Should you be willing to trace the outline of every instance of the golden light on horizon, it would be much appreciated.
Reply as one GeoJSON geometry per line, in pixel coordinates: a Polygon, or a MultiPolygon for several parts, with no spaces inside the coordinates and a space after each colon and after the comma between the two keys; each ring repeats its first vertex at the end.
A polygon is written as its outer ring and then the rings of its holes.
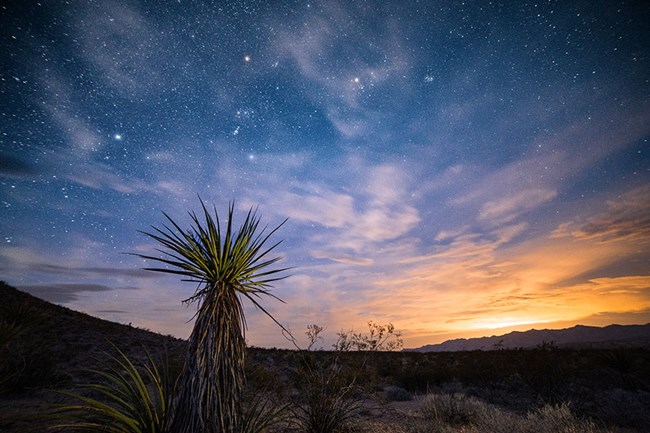
{"type": "Polygon", "coordinates": [[[479,320],[475,323],[468,326],[468,329],[476,330],[487,329],[493,330],[498,329],[505,328],[516,327],[524,325],[535,325],[549,323],[551,320],[524,320],[513,318],[491,318],[489,319],[479,320]]]}
{"type": "Polygon", "coordinates": [[[566,231],[547,233],[509,246],[509,239],[490,241],[475,236],[457,235],[452,242],[443,245],[429,255],[410,258],[397,273],[375,283],[371,309],[392,318],[411,341],[425,343],[448,338],[472,337],[484,335],[508,333],[514,330],[549,329],[574,326],[578,324],[604,326],[614,323],[632,324],[637,316],[639,322],[650,321],[650,275],[626,274],[611,276],[600,271],[646,247],[642,236],[636,244],[627,237],[619,239],[578,236],[566,231]],[[396,299],[402,308],[404,314],[395,314],[396,299]]]}

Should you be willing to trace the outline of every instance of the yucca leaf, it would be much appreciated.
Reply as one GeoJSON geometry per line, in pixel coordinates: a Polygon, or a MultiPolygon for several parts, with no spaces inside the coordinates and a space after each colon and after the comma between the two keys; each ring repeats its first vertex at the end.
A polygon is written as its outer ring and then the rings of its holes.
{"type": "Polygon", "coordinates": [[[115,366],[108,366],[106,371],[90,370],[105,381],[101,383],[88,384],[81,387],[99,396],[95,398],[82,394],[62,391],[58,393],[81,402],[80,404],[54,405],[51,419],[58,421],[51,429],[65,428],[74,431],[102,431],[114,433],[160,433],[167,432],[171,419],[169,408],[171,407],[173,395],[169,380],[163,377],[147,352],[147,363],[142,367],[153,386],[153,392],[147,387],[144,377],[130,359],[120,350],[116,348],[119,356],[109,357],[115,366]]]}

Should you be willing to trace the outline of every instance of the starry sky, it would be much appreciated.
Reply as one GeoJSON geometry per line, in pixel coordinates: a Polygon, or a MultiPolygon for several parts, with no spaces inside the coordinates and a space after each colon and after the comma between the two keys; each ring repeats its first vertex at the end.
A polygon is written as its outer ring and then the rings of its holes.
{"type": "MultiPolygon", "coordinates": [[[[199,196],[224,214],[234,199],[238,218],[253,206],[269,227],[289,219],[276,235],[283,266],[294,267],[291,277],[276,284],[272,292],[287,303],[268,299],[263,305],[302,341],[307,324],[326,326],[325,347],[338,330],[363,330],[366,322],[392,323],[402,331],[406,348],[462,337],[498,334],[521,329],[650,322],[650,71],[649,4],[639,1],[299,1],[287,0],[157,1],[2,1],[0,14],[0,279],[42,298],[110,320],[187,338],[196,307],[181,304],[196,288],[174,277],[143,270],[149,263],[128,253],[151,254],[155,244],[139,232],[164,223],[163,210],[183,226],[189,226],[188,212],[200,210],[199,196]]],[[[248,343],[259,346],[290,347],[274,324],[253,307],[247,309],[248,343]]]]}

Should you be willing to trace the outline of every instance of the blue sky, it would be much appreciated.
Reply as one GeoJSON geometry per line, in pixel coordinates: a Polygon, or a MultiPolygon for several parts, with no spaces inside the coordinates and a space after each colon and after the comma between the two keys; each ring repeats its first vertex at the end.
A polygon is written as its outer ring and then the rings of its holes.
{"type": "MultiPolygon", "coordinates": [[[[155,245],[138,231],[164,223],[163,211],[188,225],[187,212],[200,208],[198,196],[224,213],[233,199],[240,214],[257,205],[263,221],[271,225],[290,219],[277,234],[284,265],[294,267],[291,278],[278,283],[274,291],[286,304],[268,299],[269,310],[299,337],[311,322],[327,327],[328,336],[342,329],[362,329],[367,321],[390,322],[403,331],[407,346],[516,329],[650,321],[650,112],[649,7],[637,2],[509,2],[231,1],[221,2],[86,1],[69,4],[29,3],[3,5],[0,14],[2,62],[0,78],[0,278],[38,296],[108,319],[187,337],[195,308],[181,305],[195,287],[142,269],[147,263],[127,253],[151,253],[155,245]]],[[[262,346],[287,346],[279,331],[257,311],[248,310],[249,343],[262,346]]]]}

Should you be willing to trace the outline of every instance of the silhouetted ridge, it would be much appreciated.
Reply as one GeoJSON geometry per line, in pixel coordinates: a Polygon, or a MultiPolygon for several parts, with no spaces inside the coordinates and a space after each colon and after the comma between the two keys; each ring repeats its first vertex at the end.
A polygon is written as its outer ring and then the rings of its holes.
{"type": "Polygon", "coordinates": [[[555,330],[544,329],[544,330],[515,331],[504,335],[466,339],[464,338],[449,340],[439,344],[427,345],[407,351],[428,352],[515,349],[522,348],[526,349],[551,346],[560,347],[583,348],[645,347],[650,347],[650,324],[640,325],[619,325],[615,324],[604,327],[598,327],[579,325],[570,328],[555,330]]]}

